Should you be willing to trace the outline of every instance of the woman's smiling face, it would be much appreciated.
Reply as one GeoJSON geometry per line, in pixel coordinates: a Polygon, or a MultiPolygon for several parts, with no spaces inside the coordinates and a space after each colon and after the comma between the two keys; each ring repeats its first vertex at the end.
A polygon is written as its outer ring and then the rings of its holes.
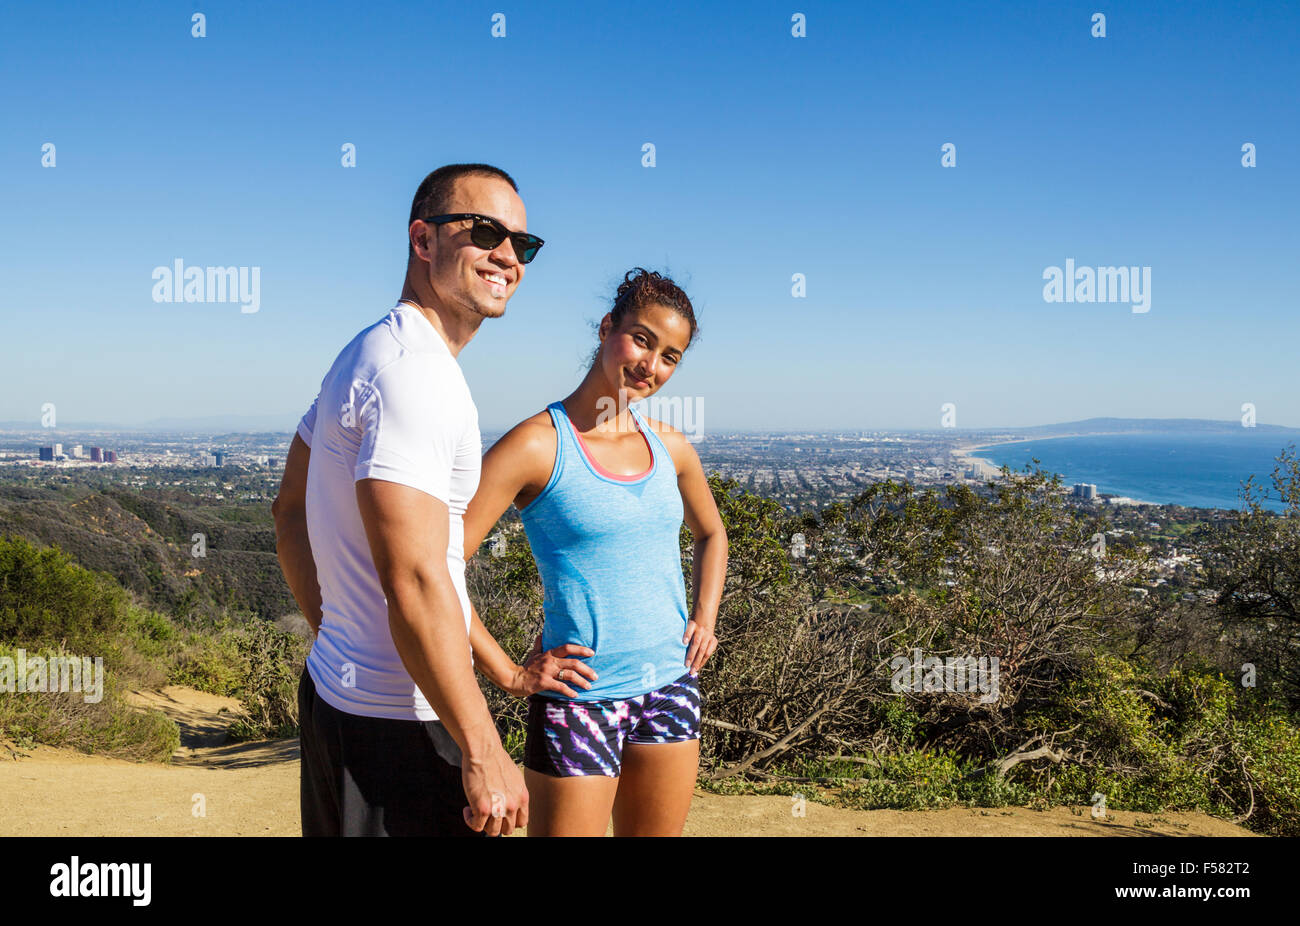
{"type": "Polygon", "coordinates": [[[612,317],[607,314],[601,324],[602,343],[599,361],[606,379],[616,389],[626,391],[629,402],[635,402],[654,394],[668,381],[688,346],[691,335],[691,322],[670,308],[656,302],[627,314],[619,328],[613,328],[612,317]]]}

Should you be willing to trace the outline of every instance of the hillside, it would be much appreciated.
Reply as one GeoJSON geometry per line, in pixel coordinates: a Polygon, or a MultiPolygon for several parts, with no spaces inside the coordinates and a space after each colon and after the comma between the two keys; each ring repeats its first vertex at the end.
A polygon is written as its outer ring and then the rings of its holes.
{"type": "Polygon", "coordinates": [[[41,546],[57,545],[84,568],[108,573],[155,609],[175,614],[249,611],[268,620],[297,610],[279,570],[270,512],[259,507],[198,505],[191,500],[163,500],[119,489],[97,490],[74,486],[64,490],[0,485],[0,536],[20,537],[41,546]],[[196,532],[205,535],[205,557],[192,556],[196,532]]]}

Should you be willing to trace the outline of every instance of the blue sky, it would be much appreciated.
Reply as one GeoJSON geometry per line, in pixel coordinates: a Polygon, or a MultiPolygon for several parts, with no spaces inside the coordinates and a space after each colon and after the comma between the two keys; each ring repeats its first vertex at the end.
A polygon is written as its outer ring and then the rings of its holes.
{"type": "Polygon", "coordinates": [[[955,403],[959,428],[1029,425],[1097,416],[1238,418],[1243,401],[1255,404],[1260,423],[1300,426],[1296,353],[1300,120],[1299,7],[1286,3],[587,4],[429,3],[312,4],[7,4],[0,23],[0,318],[0,419],[39,422],[41,404],[55,402],[61,423],[229,415],[279,416],[292,428],[339,348],[396,302],[405,265],[405,223],[414,186],[434,166],[467,159],[501,165],[519,181],[532,230],[548,241],[501,320],[486,323],[460,357],[486,430],[511,425],[574,387],[618,278],[634,265],[670,270],[695,301],[703,334],[664,392],[700,400],[707,428],[937,428],[943,403],[955,403]],[[1152,267],[1151,311],[1140,315],[1121,303],[1045,303],[1042,272],[1066,262],[1152,267]],[[152,270],[180,258],[187,264],[260,267],[261,310],[244,315],[234,303],[154,303],[152,270]],[[1092,12],[1106,13],[1106,38],[1090,36],[1092,12]],[[807,38],[790,36],[793,12],[807,15],[807,38]],[[941,145],[956,144],[957,167],[940,167],[941,145]],[[807,276],[807,298],[791,297],[791,274],[807,276]],[[206,14],[207,37],[190,36],[194,11],[206,14]],[[506,38],[491,37],[493,13],[506,13],[506,38]],[[356,145],[357,167],[340,166],[342,144],[356,145]],[[1244,142],[1256,145],[1258,167],[1241,166],[1244,142]],[[643,142],[656,145],[656,167],[641,167],[643,142]],[[41,167],[44,143],[56,144],[56,167],[41,167]]]}

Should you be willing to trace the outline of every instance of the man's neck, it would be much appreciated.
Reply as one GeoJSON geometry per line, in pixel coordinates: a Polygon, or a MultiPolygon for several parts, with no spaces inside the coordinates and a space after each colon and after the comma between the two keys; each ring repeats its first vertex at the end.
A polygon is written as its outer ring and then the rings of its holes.
{"type": "Polygon", "coordinates": [[[460,352],[474,336],[482,320],[481,316],[465,317],[465,313],[455,311],[443,305],[430,294],[422,297],[408,281],[404,286],[399,300],[420,312],[437,331],[447,345],[453,357],[458,357],[460,352]]]}

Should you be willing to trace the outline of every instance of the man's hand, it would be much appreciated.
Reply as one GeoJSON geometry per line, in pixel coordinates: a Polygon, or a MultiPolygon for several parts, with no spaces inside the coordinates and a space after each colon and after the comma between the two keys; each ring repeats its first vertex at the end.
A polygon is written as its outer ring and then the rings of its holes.
{"type": "Polygon", "coordinates": [[[509,835],[517,828],[526,827],[528,820],[528,795],[522,774],[506,752],[499,744],[490,747],[486,758],[476,760],[464,755],[462,762],[462,782],[469,804],[462,810],[466,823],[472,829],[490,836],[509,835]]]}

